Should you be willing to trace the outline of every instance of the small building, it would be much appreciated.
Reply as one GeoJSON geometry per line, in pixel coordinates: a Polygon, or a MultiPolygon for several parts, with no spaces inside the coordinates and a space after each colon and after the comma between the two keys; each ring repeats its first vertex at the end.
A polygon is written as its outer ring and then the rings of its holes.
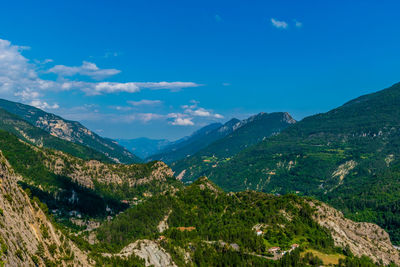
{"type": "Polygon", "coordinates": [[[257,236],[260,236],[264,233],[260,230],[257,230],[256,232],[257,236]]]}
{"type": "Polygon", "coordinates": [[[280,251],[280,247],[272,247],[267,251],[270,253],[278,253],[280,251]]]}
{"type": "Polygon", "coordinates": [[[299,245],[297,244],[292,244],[291,247],[293,249],[295,249],[299,247],[299,245]]]}

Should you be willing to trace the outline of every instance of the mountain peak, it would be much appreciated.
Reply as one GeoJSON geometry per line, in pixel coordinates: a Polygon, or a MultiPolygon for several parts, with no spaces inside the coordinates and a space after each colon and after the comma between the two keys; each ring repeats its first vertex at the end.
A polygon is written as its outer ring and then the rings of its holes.
{"type": "Polygon", "coordinates": [[[284,112],[283,115],[284,116],[283,121],[289,123],[289,124],[293,124],[297,122],[288,112],[284,112]]]}
{"type": "Polygon", "coordinates": [[[107,158],[114,162],[127,164],[136,163],[142,161],[137,157],[126,149],[107,138],[103,138],[85,127],[79,122],[67,120],[55,114],[49,113],[35,107],[15,102],[9,101],[4,99],[0,99],[0,108],[1,108],[33,126],[39,128],[53,136],[57,137],[63,140],[87,147],[102,154],[107,158]]]}

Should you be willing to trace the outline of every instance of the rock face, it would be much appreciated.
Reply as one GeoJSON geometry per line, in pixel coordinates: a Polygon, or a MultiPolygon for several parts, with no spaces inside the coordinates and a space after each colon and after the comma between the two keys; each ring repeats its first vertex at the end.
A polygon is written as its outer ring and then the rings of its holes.
{"type": "Polygon", "coordinates": [[[330,231],[336,246],[344,247],[348,246],[354,255],[359,256],[365,255],[377,262],[381,260],[386,265],[392,262],[396,263],[398,266],[400,263],[400,258],[399,253],[391,243],[388,233],[378,226],[371,223],[357,223],[345,218],[341,212],[321,202],[316,203],[310,202],[310,205],[316,208],[316,212],[315,219],[321,226],[326,228],[330,231]]]}
{"type": "Polygon", "coordinates": [[[155,242],[150,240],[139,240],[126,246],[126,247],[122,249],[120,253],[112,255],[113,254],[102,254],[105,256],[111,256],[128,257],[133,254],[145,260],[145,266],[164,267],[175,267],[177,266],[172,260],[171,256],[162,248],[155,242]]]}
{"type": "Polygon", "coordinates": [[[48,168],[56,174],[63,175],[69,177],[74,181],[86,187],[93,189],[94,187],[94,180],[103,184],[120,184],[127,183],[131,186],[147,184],[154,181],[163,182],[168,178],[173,177],[173,172],[164,162],[157,162],[147,163],[146,165],[140,164],[122,165],[124,164],[107,164],[94,160],[86,161],[73,157],[61,152],[56,152],[52,153],[44,153],[46,158],[45,162],[48,168]]]}
{"type": "Polygon", "coordinates": [[[103,154],[115,162],[129,164],[142,161],[138,157],[114,141],[100,136],[88,129],[78,122],[67,120],[54,114],[46,112],[35,107],[1,99],[0,100],[0,107],[12,114],[16,115],[33,125],[51,134],[51,135],[71,142],[89,147],[103,154]]]}
{"type": "Polygon", "coordinates": [[[31,202],[26,193],[17,185],[17,181],[20,179],[11,168],[6,160],[0,152],[0,238],[6,248],[7,253],[2,249],[0,264],[2,260],[6,266],[37,266],[45,266],[46,261],[55,263],[59,266],[65,266],[69,265],[78,266],[91,266],[85,254],[81,251],[59,231],[55,229],[42,211],[35,202],[31,202]]]}

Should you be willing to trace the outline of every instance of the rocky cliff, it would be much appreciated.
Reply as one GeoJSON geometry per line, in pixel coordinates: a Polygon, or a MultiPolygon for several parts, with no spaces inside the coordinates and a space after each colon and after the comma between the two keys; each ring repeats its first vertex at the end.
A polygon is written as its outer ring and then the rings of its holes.
{"type": "Polygon", "coordinates": [[[310,202],[310,205],[316,208],[315,220],[323,227],[329,230],[334,240],[336,246],[344,247],[349,247],[354,255],[359,256],[366,255],[376,262],[382,261],[385,265],[393,262],[400,266],[400,258],[399,253],[391,243],[388,233],[375,224],[362,222],[355,222],[345,218],[341,212],[321,202],[310,202]]]}
{"type": "Polygon", "coordinates": [[[74,181],[86,187],[93,189],[94,187],[94,181],[104,184],[114,184],[119,185],[126,183],[130,186],[144,185],[154,181],[161,182],[165,182],[167,178],[173,177],[173,172],[165,163],[158,161],[145,164],[132,164],[128,165],[120,164],[108,164],[93,160],[87,161],[73,157],[62,152],[56,151],[44,153],[46,166],[56,174],[63,175],[69,177],[74,181]]]}
{"type": "Polygon", "coordinates": [[[0,240],[1,246],[0,257],[0,267],[2,262],[7,266],[44,266],[52,263],[58,266],[89,266],[93,264],[87,260],[87,256],[80,250],[58,230],[51,223],[43,212],[39,207],[40,202],[31,201],[26,193],[19,187],[17,183],[21,178],[16,175],[0,151],[0,240]]]}

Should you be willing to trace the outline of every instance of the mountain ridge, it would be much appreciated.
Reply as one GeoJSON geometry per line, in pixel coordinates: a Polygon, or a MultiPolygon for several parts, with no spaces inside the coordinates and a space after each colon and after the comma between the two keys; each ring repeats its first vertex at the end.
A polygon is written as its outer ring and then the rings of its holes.
{"type": "Polygon", "coordinates": [[[237,120],[232,126],[232,131],[227,135],[217,140],[190,156],[171,164],[171,168],[176,172],[179,178],[186,182],[190,182],[200,176],[208,176],[208,174],[222,162],[229,161],[231,157],[235,155],[244,149],[260,142],[271,135],[277,134],[282,130],[296,122],[287,112],[280,112],[266,113],[262,112],[241,121],[237,120]]]}
{"type": "Polygon", "coordinates": [[[328,112],[310,116],[284,130],[278,135],[268,138],[259,144],[240,152],[230,161],[220,165],[210,173],[210,178],[225,189],[234,191],[252,189],[274,193],[295,193],[315,196],[329,203],[343,211],[345,215],[353,219],[374,222],[386,229],[395,243],[400,243],[400,219],[397,212],[399,187],[396,177],[399,173],[400,137],[400,84],[398,83],[390,87],[380,91],[362,96],[347,102],[343,105],[328,112]]]}
{"type": "Polygon", "coordinates": [[[88,129],[78,122],[64,119],[61,117],[51,113],[46,112],[32,106],[10,101],[4,99],[0,99],[0,107],[11,113],[16,115],[33,125],[44,130],[52,135],[77,144],[84,145],[102,153],[115,162],[127,163],[125,164],[140,162],[141,160],[123,147],[117,144],[111,139],[101,137],[88,129]]]}

